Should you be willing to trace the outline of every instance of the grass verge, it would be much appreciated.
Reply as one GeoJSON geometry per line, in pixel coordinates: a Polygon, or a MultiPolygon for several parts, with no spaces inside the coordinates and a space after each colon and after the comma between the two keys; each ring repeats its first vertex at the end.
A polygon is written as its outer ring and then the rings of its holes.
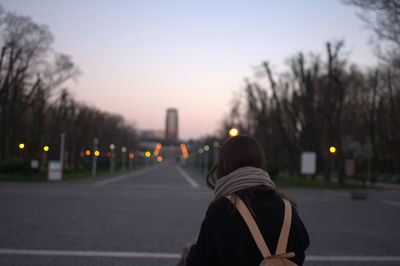
{"type": "MultiPolygon", "coordinates": [[[[346,189],[363,188],[363,185],[354,184],[350,184],[340,185],[339,183],[330,181],[313,179],[304,177],[290,176],[283,176],[283,175],[273,179],[274,182],[278,188],[304,188],[327,189],[346,189]]],[[[184,166],[184,169],[191,173],[204,176],[204,183],[205,179],[206,173],[199,168],[191,166],[184,166]]]]}

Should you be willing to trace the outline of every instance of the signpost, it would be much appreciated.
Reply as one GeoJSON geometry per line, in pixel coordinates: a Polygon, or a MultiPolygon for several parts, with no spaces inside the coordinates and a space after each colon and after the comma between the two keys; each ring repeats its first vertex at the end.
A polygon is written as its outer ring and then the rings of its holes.
{"type": "Polygon", "coordinates": [[[316,173],[316,153],[314,152],[302,152],[301,155],[301,174],[310,175],[315,175],[316,173]]]}
{"type": "Polygon", "coordinates": [[[62,163],[59,161],[49,161],[48,166],[47,176],[48,182],[60,182],[62,179],[62,163]]]}

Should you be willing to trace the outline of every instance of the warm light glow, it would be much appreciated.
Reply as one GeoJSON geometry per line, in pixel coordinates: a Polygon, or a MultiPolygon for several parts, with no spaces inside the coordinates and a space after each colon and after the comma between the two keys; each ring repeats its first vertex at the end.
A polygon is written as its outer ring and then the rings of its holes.
{"type": "Polygon", "coordinates": [[[95,154],[96,158],[97,157],[101,154],[100,153],[97,149],[94,154],[95,154]]]}
{"type": "Polygon", "coordinates": [[[115,145],[114,144],[110,144],[110,146],[109,146],[111,150],[114,150],[115,149],[115,145]]]}
{"type": "Polygon", "coordinates": [[[19,146],[20,149],[24,149],[25,146],[24,143],[20,143],[19,146]]]}
{"type": "Polygon", "coordinates": [[[203,147],[204,151],[209,151],[209,147],[210,146],[206,145],[203,147]]]}
{"type": "Polygon", "coordinates": [[[330,153],[334,154],[336,152],[336,148],[333,146],[331,146],[329,150],[330,152],[330,153]]]}
{"type": "Polygon", "coordinates": [[[90,150],[86,150],[85,152],[86,156],[90,156],[91,153],[90,150]]]}
{"type": "Polygon", "coordinates": [[[162,162],[163,160],[162,156],[158,156],[157,159],[158,162],[162,162]]]}
{"type": "Polygon", "coordinates": [[[217,148],[220,146],[219,142],[215,141],[213,144],[214,147],[217,148]]]}
{"type": "Polygon", "coordinates": [[[121,150],[124,154],[127,150],[127,148],[126,147],[122,147],[121,150]]]}
{"type": "Polygon", "coordinates": [[[146,157],[150,157],[151,155],[150,151],[146,151],[145,154],[146,157]]]}
{"type": "Polygon", "coordinates": [[[199,148],[198,151],[201,155],[203,153],[203,149],[201,148],[199,148]]]}
{"type": "Polygon", "coordinates": [[[130,159],[133,159],[134,158],[134,154],[132,153],[130,153],[129,156],[130,159]]]}
{"type": "Polygon", "coordinates": [[[162,144],[161,143],[157,143],[156,147],[154,151],[154,155],[157,156],[158,156],[159,153],[162,146],[162,144]]]}
{"type": "Polygon", "coordinates": [[[182,153],[184,157],[184,158],[188,158],[189,156],[186,146],[184,143],[181,143],[180,146],[182,153]]]}
{"type": "Polygon", "coordinates": [[[232,137],[236,136],[240,133],[239,132],[236,128],[232,128],[231,130],[230,128],[229,135],[232,137]]]}
{"type": "Polygon", "coordinates": [[[43,147],[43,149],[45,152],[49,151],[49,145],[48,147],[47,145],[43,147]]]}

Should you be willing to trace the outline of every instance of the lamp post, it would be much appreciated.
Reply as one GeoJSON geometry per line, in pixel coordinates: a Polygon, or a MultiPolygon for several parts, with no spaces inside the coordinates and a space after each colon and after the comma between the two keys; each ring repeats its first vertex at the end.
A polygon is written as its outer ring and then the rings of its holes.
{"type": "Polygon", "coordinates": [[[20,154],[22,158],[24,157],[23,154],[24,156],[23,151],[24,147],[25,149],[25,144],[24,143],[20,143],[18,146],[19,150],[20,150],[20,154]]]}
{"type": "Polygon", "coordinates": [[[43,159],[43,164],[46,168],[47,166],[47,153],[49,150],[49,146],[45,145],[44,147],[43,145],[43,152],[44,150],[43,159]]]}
{"type": "Polygon", "coordinates": [[[127,149],[126,147],[122,147],[121,150],[122,154],[121,163],[121,170],[125,170],[126,166],[126,153],[127,149]]]}
{"type": "Polygon", "coordinates": [[[201,163],[200,167],[203,174],[204,164],[204,152],[203,148],[199,148],[198,151],[199,155],[200,153],[201,158],[200,161],[201,159],[201,163]]]}
{"type": "Polygon", "coordinates": [[[97,161],[97,157],[96,152],[99,152],[97,151],[98,139],[96,138],[94,138],[93,143],[93,147],[92,164],[92,176],[96,176],[97,161]]]}
{"type": "Polygon", "coordinates": [[[330,152],[332,156],[331,157],[331,176],[333,176],[334,168],[334,155],[336,151],[336,147],[332,146],[329,148],[329,152],[330,152]]]}
{"type": "Polygon", "coordinates": [[[218,142],[219,141],[215,141],[213,144],[213,165],[215,165],[218,160],[219,153],[219,149],[220,145],[218,142]]]}
{"type": "Polygon", "coordinates": [[[110,172],[113,173],[114,173],[114,152],[115,146],[114,144],[110,144],[109,149],[110,147],[110,172]]]}
{"type": "Polygon", "coordinates": [[[133,168],[134,158],[134,153],[130,152],[132,153],[129,153],[129,167],[132,171],[133,168]]]}
{"type": "Polygon", "coordinates": [[[204,164],[204,168],[207,169],[208,172],[209,166],[209,152],[208,154],[209,149],[210,149],[208,145],[206,145],[203,147],[204,153],[204,159],[205,163],[204,164]]]}

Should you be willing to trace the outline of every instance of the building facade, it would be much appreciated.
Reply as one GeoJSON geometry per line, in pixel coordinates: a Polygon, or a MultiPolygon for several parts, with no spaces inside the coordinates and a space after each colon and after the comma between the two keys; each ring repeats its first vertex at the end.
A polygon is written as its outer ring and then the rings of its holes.
{"type": "Polygon", "coordinates": [[[178,141],[178,113],[177,109],[173,108],[168,108],[170,109],[167,109],[166,121],[165,136],[165,141],[167,142],[174,143],[178,141]]]}

